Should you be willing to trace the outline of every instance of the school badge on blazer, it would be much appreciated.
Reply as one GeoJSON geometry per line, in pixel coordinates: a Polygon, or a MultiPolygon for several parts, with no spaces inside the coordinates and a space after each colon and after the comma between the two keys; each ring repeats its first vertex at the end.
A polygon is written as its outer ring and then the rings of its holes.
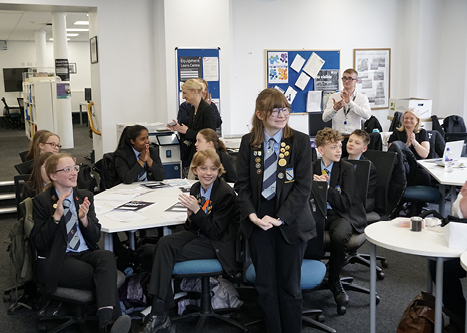
{"type": "Polygon", "coordinates": [[[285,173],[287,181],[285,183],[293,182],[294,180],[294,169],[292,168],[287,168],[285,173]]]}

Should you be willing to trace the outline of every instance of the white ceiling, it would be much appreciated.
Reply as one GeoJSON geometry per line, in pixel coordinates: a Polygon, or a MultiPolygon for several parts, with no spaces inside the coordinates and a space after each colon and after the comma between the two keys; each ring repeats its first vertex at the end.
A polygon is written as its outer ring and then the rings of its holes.
{"type": "MultiPolygon", "coordinates": [[[[46,41],[53,37],[52,32],[52,13],[48,12],[11,10],[0,10],[0,40],[13,41],[35,41],[35,31],[42,30],[46,31],[46,41]]],[[[74,22],[79,21],[89,21],[86,13],[69,12],[66,16],[67,28],[89,28],[89,26],[82,26],[74,25],[74,22]]],[[[89,33],[87,32],[69,32],[74,34],[78,33],[79,35],[75,37],[67,37],[72,41],[89,41],[89,33]]]]}

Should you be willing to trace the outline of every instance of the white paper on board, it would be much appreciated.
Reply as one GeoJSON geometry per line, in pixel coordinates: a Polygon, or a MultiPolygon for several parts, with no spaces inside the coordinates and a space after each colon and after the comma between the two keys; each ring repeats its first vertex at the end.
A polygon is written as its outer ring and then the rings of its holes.
{"type": "Polygon", "coordinates": [[[298,54],[297,54],[290,67],[298,73],[300,71],[306,60],[298,54]]]}
{"type": "Polygon", "coordinates": [[[203,76],[204,80],[209,81],[219,81],[219,77],[218,72],[219,74],[218,61],[218,57],[203,57],[203,76]]]}
{"type": "Polygon", "coordinates": [[[296,89],[295,91],[291,86],[289,86],[285,93],[285,97],[286,97],[290,105],[291,104],[292,104],[295,97],[297,93],[296,89]]]}
{"type": "Polygon", "coordinates": [[[299,76],[296,82],[295,83],[295,87],[296,85],[299,89],[304,90],[310,79],[310,77],[304,73],[302,72],[299,76]]]}
{"type": "Polygon", "coordinates": [[[325,62],[325,61],[314,52],[312,54],[303,68],[303,72],[304,71],[312,77],[315,78],[318,74],[325,62]]]}

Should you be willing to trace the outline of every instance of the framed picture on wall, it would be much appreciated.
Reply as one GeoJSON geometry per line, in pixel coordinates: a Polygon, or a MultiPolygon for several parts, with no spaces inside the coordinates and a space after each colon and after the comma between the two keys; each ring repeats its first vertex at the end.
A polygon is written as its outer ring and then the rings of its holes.
{"type": "Polygon", "coordinates": [[[77,72],[77,68],[76,63],[69,63],[69,73],[72,74],[76,74],[77,72]]]}
{"type": "Polygon", "coordinates": [[[390,88],[390,72],[391,52],[390,48],[382,49],[354,49],[354,68],[358,73],[358,78],[357,87],[358,91],[366,94],[369,100],[372,109],[385,109],[389,108],[390,88]]]}
{"type": "Polygon", "coordinates": [[[90,54],[91,64],[97,63],[98,61],[98,51],[97,40],[97,36],[95,36],[90,39],[90,54]]]}

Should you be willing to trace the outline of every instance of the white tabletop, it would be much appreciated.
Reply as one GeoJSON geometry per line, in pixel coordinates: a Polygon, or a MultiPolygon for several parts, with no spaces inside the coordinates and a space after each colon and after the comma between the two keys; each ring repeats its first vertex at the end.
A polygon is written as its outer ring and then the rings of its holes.
{"type": "Polygon", "coordinates": [[[457,167],[453,167],[453,171],[451,173],[445,172],[444,167],[439,166],[430,159],[421,160],[417,160],[418,164],[419,164],[424,168],[441,184],[446,185],[463,186],[467,179],[467,158],[461,157],[459,161],[453,164],[457,165],[462,162],[466,167],[462,168],[457,167]]]}
{"type": "MultiPolygon", "coordinates": [[[[102,232],[109,233],[134,230],[175,225],[184,223],[186,219],[186,213],[165,212],[166,209],[178,202],[178,197],[182,192],[179,187],[171,187],[152,190],[140,186],[141,182],[131,184],[121,184],[103,192],[95,196],[95,203],[97,216],[101,225],[102,232]],[[132,200],[140,200],[155,203],[131,214],[139,214],[147,219],[139,221],[123,222],[117,221],[108,217],[109,210],[118,206],[132,200]],[[125,198],[117,194],[127,192],[134,193],[135,189],[140,189],[143,194],[139,195],[135,198],[131,196],[125,198]],[[110,197],[115,194],[115,198],[110,197]]],[[[192,183],[195,181],[187,181],[192,183]]]]}
{"type": "Polygon", "coordinates": [[[466,270],[467,270],[467,251],[466,251],[462,253],[460,257],[461,266],[466,270]]]}
{"type": "Polygon", "coordinates": [[[405,227],[399,227],[399,220],[409,220],[406,218],[397,218],[390,221],[382,221],[374,223],[366,227],[364,232],[368,241],[378,246],[392,250],[404,253],[430,257],[454,258],[460,256],[466,249],[449,248],[447,243],[442,233],[438,228],[423,228],[421,232],[414,232],[405,227]]]}

